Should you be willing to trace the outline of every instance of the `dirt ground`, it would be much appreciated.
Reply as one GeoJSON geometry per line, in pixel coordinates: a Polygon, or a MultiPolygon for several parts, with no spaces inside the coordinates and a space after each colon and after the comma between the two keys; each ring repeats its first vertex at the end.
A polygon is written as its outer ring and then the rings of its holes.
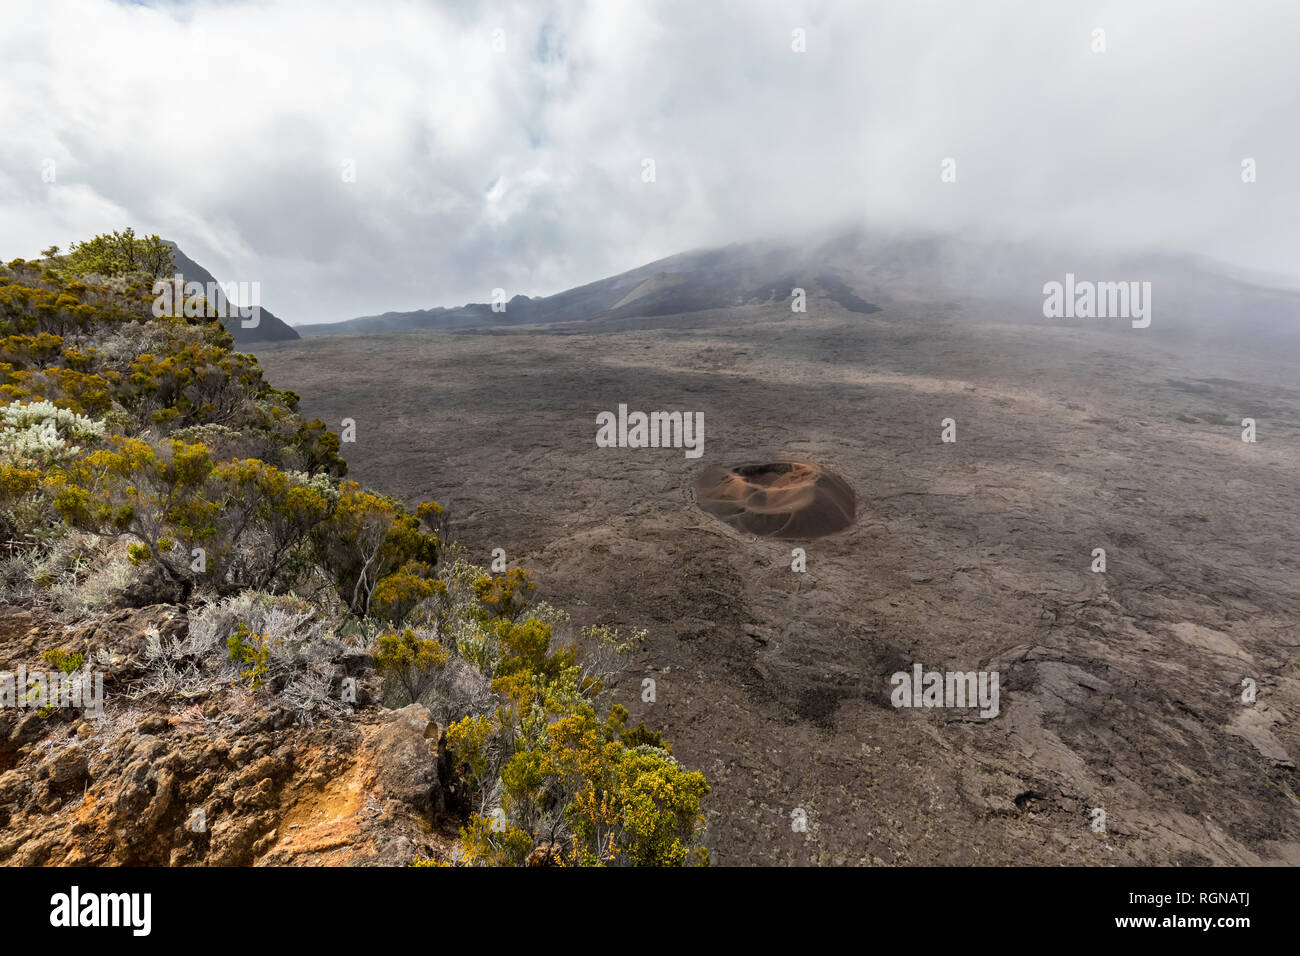
{"type": "Polygon", "coordinates": [[[331,423],[355,418],[357,443],[344,445],[351,477],[409,500],[435,498],[449,510],[456,540],[485,565],[494,547],[535,572],[543,598],[573,613],[575,624],[606,622],[650,630],[615,698],[671,740],[676,757],[709,778],[707,843],[717,864],[1300,864],[1300,822],[1295,765],[1300,707],[1300,522],[1295,491],[1300,462],[1300,395],[1294,355],[1243,356],[1106,324],[1012,323],[945,307],[895,302],[867,316],[821,298],[802,316],[774,304],[628,323],[623,327],[514,328],[490,334],[426,332],[307,339],[257,347],[271,382],[301,394],[303,412],[331,423]],[[857,493],[857,522],[845,532],[806,543],[807,573],[791,571],[793,543],[742,535],[694,506],[691,487],[704,468],[786,458],[812,461],[844,477],[857,493]],[[631,409],[704,412],[704,456],[689,460],[680,449],[596,448],[596,415],[624,403],[631,409]],[[924,669],[999,672],[1000,713],[985,720],[973,709],[892,707],[890,675],[924,669]],[[1258,442],[1241,441],[1244,417],[1256,419],[1258,442]],[[942,419],[955,419],[957,442],[940,441],[942,419]],[[1105,548],[1107,571],[1092,572],[1094,548],[1105,548]],[[655,681],[655,701],[642,701],[643,679],[655,681]],[[1242,701],[1244,679],[1258,688],[1254,703],[1242,701]]]}

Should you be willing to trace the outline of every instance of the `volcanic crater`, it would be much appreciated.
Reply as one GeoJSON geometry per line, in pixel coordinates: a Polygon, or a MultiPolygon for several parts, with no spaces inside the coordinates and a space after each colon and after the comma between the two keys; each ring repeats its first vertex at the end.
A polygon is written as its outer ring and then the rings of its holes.
{"type": "Polygon", "coordinates": [[[781,459],[770,463],[742,465],[730,468],[714,467],[706,470],[695,483],[696,500],[700,507],[740,531],[779,539],[806,539],[822,537],[842,531],[853,523],[856,508],[854,491],[843,479],[813,463],[790,459],[781,459]]]}

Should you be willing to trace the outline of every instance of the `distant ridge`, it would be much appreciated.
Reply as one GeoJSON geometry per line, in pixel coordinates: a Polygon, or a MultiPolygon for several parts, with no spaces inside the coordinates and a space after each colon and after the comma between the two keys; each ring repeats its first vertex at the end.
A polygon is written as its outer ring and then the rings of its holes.
{"type": "Polygon", "coordinates": [[[720,249],[686,252],[544,298],[518,295],[508,301],[504,311],[494,311],[487,302],[404,312],[393,311],[339,322],[299,326],[299,331],[307,336],[429,329],[449,330],[614,318],[669,316],[754,303],[789,300],[795,285],[835,301],[848,310],[865,314],[878,311],[878,307],[857,297],[837,272],[819,265],[821,248],[813,247],[793,253],[787,248],[764,244],[739,244],[720,249]]]}

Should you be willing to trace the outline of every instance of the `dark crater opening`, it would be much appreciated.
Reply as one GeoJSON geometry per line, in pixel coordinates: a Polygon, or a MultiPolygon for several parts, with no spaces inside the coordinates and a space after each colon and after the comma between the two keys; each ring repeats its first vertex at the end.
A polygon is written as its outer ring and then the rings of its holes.
{"type": "Polygon", "coordinates": [[[756,481],[756,483],[769,483],[777,476],[790,473],[794,468],[793,464],[786,462],[778,462],[761,465],[748,465],[738,466],[732,469],[733,473],[756,481]]]}

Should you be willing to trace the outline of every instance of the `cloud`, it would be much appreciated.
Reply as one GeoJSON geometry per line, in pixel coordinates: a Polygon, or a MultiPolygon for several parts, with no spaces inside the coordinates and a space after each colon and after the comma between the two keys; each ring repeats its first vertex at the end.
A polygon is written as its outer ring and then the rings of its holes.
{"type": "Polygon", "coordinates": [[[985,234],[994,237],[1202,252],[1255,268],[1297,273],[1300,70],[1289,40],[1300,32],[1300,8],[1285,2],[1198,3],[1034,3],[635,2],[340,3],[299,0],[133,4],[94,0],[11,3],[0,47],[0,209],[6,258],[126,225],[166,235],[223,279],[261,281],[266,304],[296,323],[489,299],[492,290],[546,294],[694,247],[851,223],[985,234]],[[1258,182],[1241,182],[1241,161],[1256,160],[1258,182]],[[956,183],[939,179],[945,158],[956,160],[956,183]],[[804,31],[806,53],[792,50],[794,30],[804,31]],[[1104,30],[1106,52],[1093,52],[1095,29],[1104,30]]]}

